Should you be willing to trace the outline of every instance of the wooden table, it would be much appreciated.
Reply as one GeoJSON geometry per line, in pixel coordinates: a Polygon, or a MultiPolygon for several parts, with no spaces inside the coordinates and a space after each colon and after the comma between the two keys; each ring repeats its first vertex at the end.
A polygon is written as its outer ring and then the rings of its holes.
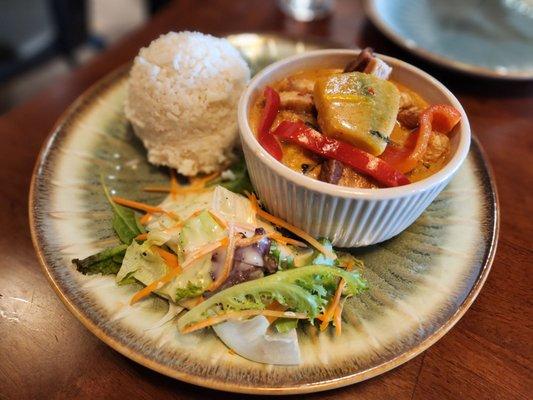
{"type": "Polygon", "coordinates": [[[275,31],[298,36],[312,35],[325,37],[350,46],[372,46],[381,52],[405,59],[435,75],[457,95],[467,111],[472,127],[485,149],[493,166],[499,190],[501,210],[501,229],[499,247],[490,276],[478,299],[460,322],[438,343],[416,358],[391,372],[350,387],[308,396],[312,398],[359,399],[497,399],[525,399],[533,397],[532,363],[533,315],[531,270],[532,266],[533,209],[532,205],[533,111],[533,85],[525,83],[503,83],[466,77],[436,68],[410,56],[384,38],[365,18],[358,1],[338,0],[334,15],[328,20],[310,24],[300,24],[287,19],[277,9],[273,0],[219,1],[182,0],[170,5],[146,25],[110,48],[87,65],[51,83],[50,87],[27,103],[0,117],[1,147],[0,223],[3,233],[0,238],[0,399],[113,398],[238,398],[236,395],[202,389],[160,375],[130,361],[101,342],[87,330],[66,310],[49,286],[37,262],[30,239],[26,208],[30,178],[39,149],[54,122],[65,108],[92,83],[135,55],[139,48],[169,30],[196,30],[220,35],[240,31],[275,31]]]}

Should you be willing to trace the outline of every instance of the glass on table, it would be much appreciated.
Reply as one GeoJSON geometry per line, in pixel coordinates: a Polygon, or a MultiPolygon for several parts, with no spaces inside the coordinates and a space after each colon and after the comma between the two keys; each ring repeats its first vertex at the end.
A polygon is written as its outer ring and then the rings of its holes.
{"type": "Polygon", "coordinates": [[[327,17],[332,11],[334,3],[334,0],[278,0],[278,7],[287,15],[298,21],[307,22],[327,17]]]}

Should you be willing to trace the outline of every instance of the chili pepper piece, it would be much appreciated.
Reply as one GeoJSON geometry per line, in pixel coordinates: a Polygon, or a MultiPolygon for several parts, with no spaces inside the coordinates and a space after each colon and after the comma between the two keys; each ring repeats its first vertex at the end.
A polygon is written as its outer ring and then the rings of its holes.
{"type": "Polygon", "coordinates": [[[277,140],[272,134],[270,130],[279,110],[280,104],[280,96],[275,90],[267,86],[264,91],[265,101],[265,106],[261,118],[258,131],[258,141],[266,151],[279,161],[282,159],[282,151],[281,146],[277,140]]]}

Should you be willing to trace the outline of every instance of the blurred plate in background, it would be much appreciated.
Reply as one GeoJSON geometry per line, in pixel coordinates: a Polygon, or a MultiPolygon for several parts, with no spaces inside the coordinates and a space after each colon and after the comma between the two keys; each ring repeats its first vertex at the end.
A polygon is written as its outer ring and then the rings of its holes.
{"type": "Polygon", "coordinates": [[[445,67],[476,75],[500,79],[528,80],[533,79],[533,0],[449,0],[445,1],[417,0],[392,1],[386,0],[365,0],[365,9],[371,21],[387,36],[399,45],[421,57],[445,67]]]}

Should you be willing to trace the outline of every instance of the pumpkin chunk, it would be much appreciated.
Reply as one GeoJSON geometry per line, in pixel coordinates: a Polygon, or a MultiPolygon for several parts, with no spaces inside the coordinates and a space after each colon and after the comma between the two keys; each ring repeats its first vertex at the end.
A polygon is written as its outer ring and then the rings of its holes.
{"type": "Polygon", "coordinates": [[[400,96],[398,89],[392,83],[369,74],[358,72],[353,72],[333,75],[318,79],[315,85],[314,92],[315,103],[318,113],[318,122],[324,135],[348,142],[361,149],[374,155],[379,155],[384,151],[395,123],[399,108],[400,96]]]}

